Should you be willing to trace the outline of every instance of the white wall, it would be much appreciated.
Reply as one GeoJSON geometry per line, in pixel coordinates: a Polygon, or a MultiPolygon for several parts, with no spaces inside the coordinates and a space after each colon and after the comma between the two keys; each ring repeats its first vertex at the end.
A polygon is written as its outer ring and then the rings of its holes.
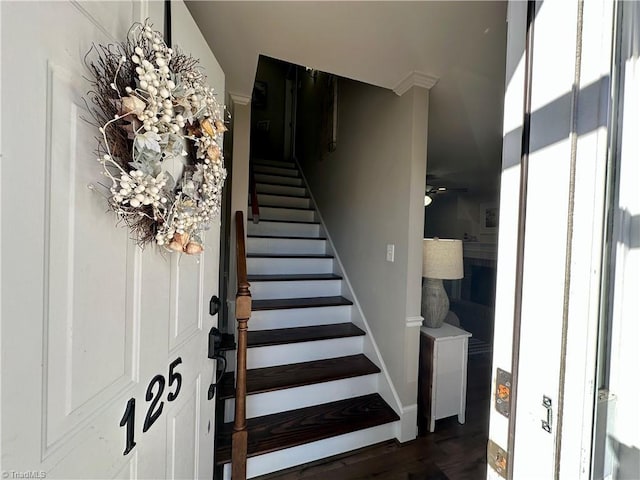
{"type": "Polygon", "coordinates": [[[332,239],[363,310],[403,406],[415,404],[417,395],[417,371],[419,328],[413,328],[420,311],[421,259],[423,224],[423,196],[426,171],[426,155],[428,91],[414,87],[401,97],[388,90],[344,79],[339,80],[338,141],[336,151],[321,158],[317,151],[318,105],[308,98],[323,78],[316,81],[304,76],[298,122],[301,130],[297,154],[332,239]],[[387,243],[395,245],[395,262],[385,260],[387,243]]]}
{"type": "MultiPolygon", "coordinates": [[[[217,95],[218,102],[223,105],[225,101],[225,74],[222,69],[216,58],[209,47],[199,28],[185,4],[182,0],[172,0],[171,5],[172,39],[174,46],[177,44],[181,51],[186,52],[194,58],[198,59],[207,77],[208,84],[213,87],[217,95]]],[[[156,9],[161,2],[154,2],[150,2],[156,9]]],[[[156,29],[161,29],[163,25],[155,25],[156,29]]]]}

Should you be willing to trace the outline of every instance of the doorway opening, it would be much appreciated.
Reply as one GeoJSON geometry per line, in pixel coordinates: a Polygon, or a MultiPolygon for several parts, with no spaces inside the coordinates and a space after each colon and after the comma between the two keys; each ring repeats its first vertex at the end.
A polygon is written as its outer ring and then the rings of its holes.
{"type": "MultiPolygon", "coordinates": [[[[492,161],[484,162],[483,172],[479,172],[475,163],[473,172],[447,171],[446,159],[437,160],[439,151],[443,150],[436,127],[435,132],[429,131],[428,154],[429,162],[433,161],[435,175],[429,173],[431,164],[427,163],[427,177],[424,184],[433,184],[441,188],[425,211],[424,237],[456,238],[464,242],[464,277],[460,280],[444,282],[450,301],[451,318],[457,319],[457,326],[471,334],[468,351],[468,368],[466,394],[467,408],[465,424],[459,424],[456,416],[437,420],[435,433],[428,432],[420,418],[417,426],[420,432],[417,442],[434,447],[415,450],[427,455],[442,452],[431,459],[446,475],[447,469],[452,478],[481,478],[486,472],[486,448],[488,435],[496,271],[498,225],[495,221],[498,215],[499,180],[501,169],[501,135],[492,139],[492,161]],[[452,448],[466,452],[454,460],[443,452],[452,448]],[[430,151],[432,141],[437,150],[430,151]]],[[[251,107],[251,158],[270,160],[294,160],[298,149],[309,149],[309,138],[296,137],[296,112],[306,122],[317,121],[316,131],[332,130],[323,127],[322,115],[313,116],[296,110],[297,96],[301,78],[310,82],[322,82],[324,74],[272,58],[261,56],[258,64],[251,107]]],[[[497,100],[491,118],[495,118],[497,132],[502,121],[502,102],[497,100]]],[[[504,90],[495,93],[497,99],[503,98],[504,90]]],[[[504,50],[496,53],[504,58],[504,50]]],[[[316,113],[322,113],[320,103],[316,113]]]]}

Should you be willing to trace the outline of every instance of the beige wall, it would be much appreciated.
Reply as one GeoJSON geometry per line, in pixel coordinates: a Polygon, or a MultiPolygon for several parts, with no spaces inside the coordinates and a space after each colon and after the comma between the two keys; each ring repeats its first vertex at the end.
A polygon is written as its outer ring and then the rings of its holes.
{"type": "Polygon", "coordinates": [[[319,127],[319,102],[311,96],[322,80],[321,75],[315,82],[307,75],[303,75],[298,117],[299,127],[299,146],[297,154],[328,230],[387,367],[392,381],[404,406],[416,404],[421,272],[421,247],[423,231],[423,202],[426,168],[426,154],[428,90],[414,87],[401,97],[388,90],[341,78],[338,85],[339,104],[337,150],[320,158],[317,150],[319,127]],[[386,244],[395,244],[395,259],[393,263],[386,261],[386,244]]]}
{"type": "Polygon", "coordinates": [[[251,115],[250,98],[231,94],[229,103],[231,108],[232,121],[231,125],[233,137],[232,154],[233,170],[231,181],[231,229],[229,279],[227,294],[227,301],[231,311],[235,313],[236,275],[236,257],[235,240],[236,236],[235,221],[235,215],[238,210],[242,211],[245,217],[245,236],[247,221],[246,222],[249,185],[249,151],[251,115]]]}
{"type": "MultiPolygon", "coordinates": [[[[174,49],[177,46],[182,52],[187,52],[194,58],[198,60],[207,78],[207,83],[214,88],[217,95],[218,101],[222,102],[225,97],[225,74],[201,32],[199,28],[184,2],[180,1],[173,1],[171,7],[172,37],[174,49]]],[[[163,18],[164,13],[159,11],[164,5],[160,2],[149,2],[151,11],[157,11],[158,18],[163,18]]],[[[162,24],[158,23],[153,28],[162,31],[162,24]]]]}

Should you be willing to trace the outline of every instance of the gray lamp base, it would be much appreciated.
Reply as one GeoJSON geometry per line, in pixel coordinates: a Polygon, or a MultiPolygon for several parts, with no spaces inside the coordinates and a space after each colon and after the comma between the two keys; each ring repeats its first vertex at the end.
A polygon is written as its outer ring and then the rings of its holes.
{"type": "Polygon", "coordinates": [[[443,324],[450,306],[448,297],[445,290],[441,279],[423,278],[422,297],[421,313],[424,319],[424,325],[430,328],[440,328],[443,324]]]}

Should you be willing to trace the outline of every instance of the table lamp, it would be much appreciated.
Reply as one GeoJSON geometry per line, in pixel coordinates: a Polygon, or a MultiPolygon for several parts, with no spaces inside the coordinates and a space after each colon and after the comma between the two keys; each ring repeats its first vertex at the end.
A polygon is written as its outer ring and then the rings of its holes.
{"type": "Polygon", "coordinates": [[[421,312],[424,319],[424,325],[431,328],[437,328],[441,327],[449,310],[449,301],[442,282],[443,279],[458,279],[463,278],[463,252],[461,240],[445,239],[436,238],[423,239],[423,279],[421,312]]]}

